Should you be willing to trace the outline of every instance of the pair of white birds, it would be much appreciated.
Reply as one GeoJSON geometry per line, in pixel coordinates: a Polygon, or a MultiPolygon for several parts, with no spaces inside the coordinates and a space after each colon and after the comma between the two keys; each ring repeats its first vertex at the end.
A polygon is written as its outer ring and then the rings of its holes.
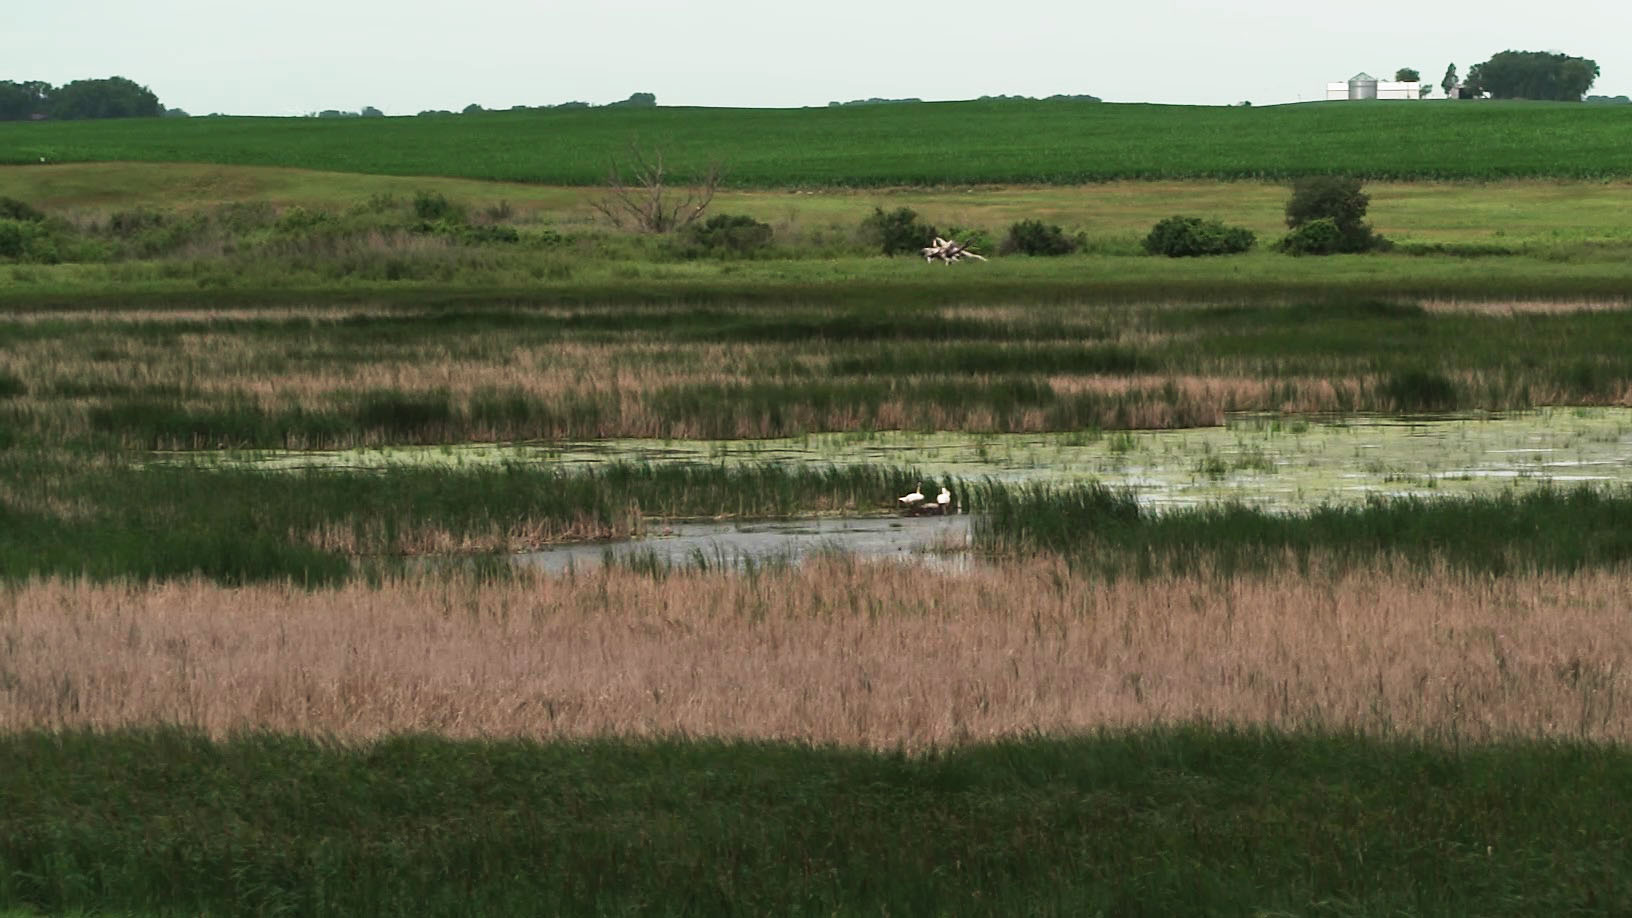
{"type": "MultiPolygon", "coordinates": [[[[898,498],[898,502],[905,508],[912,508],[925,501],[925,496],[922,492],[921,482],[919,482],[913,492],[898,498]]],[[[951,492],[943,485],[934,502],[944,509],[951,503],[951,492]]]]}

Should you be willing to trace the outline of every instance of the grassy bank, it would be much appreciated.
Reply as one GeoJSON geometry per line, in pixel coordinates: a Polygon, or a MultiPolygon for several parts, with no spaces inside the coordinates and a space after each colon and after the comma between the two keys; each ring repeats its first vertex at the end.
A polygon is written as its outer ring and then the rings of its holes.
{"type": "Polygon", "coordinates": [[[358,914],[1175,914],[1324,913],[1352,915],[1617,914],[1632,906],[1623,787],[1632,779],[1632,758],[1622,751],[1585,746],[1517,743],[1457,750],[1329,735],[1163,729],[1074,739],[1012,742],[921,757],[755,744],[601,742],[565,745],[403,738],[352,748],[260,733],[216,743],[185,732],[30,734],[0,738],[0,905],[58,912],[358,914]]]}
{"type": "Polygon", "coordinates": [[[8,164],[132,160],[281,166],[394,175],[444,175],[565,185],[601,184],[608,157],[625,151],[631,137],[659,138],[675,176],[695,174],[713,159],[726,163],[728,183],[743,187],[949,185],[1181,178],[1280,178],[1304,174],[1349,173],[1376,178],[1492,179],[1506,177],[1606,177],[1632,174],[1632,156],[1626,144],[1632,114],[1618,107],[1525,102],[1316,104],[1242,108],[1072,103],[960,102],[802,110],[658,109],[497,113],[443,117],[362,119],[207,118],[0,124],[0,147],[8,164]]]}

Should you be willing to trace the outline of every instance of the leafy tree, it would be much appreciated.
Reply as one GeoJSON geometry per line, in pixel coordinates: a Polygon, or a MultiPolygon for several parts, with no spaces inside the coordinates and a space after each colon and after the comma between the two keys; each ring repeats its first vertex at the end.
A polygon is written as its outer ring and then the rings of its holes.
{"type": "Polygon", "coordinates": [[[1458,82],[1458,78],[1456,66],[1454,63],[1449,64],[1440,85],[1448,98],[1452,90],[1458,82]]]}
{"type": "Polygon", "coordinates": [[[22,82],[0,81],[0,120],[26,120],[37,113],[46,113],[49,109],[50,97],[53,91],[50,84],[39,81],[28,81],[22,82]]]}
{"type": "Polygon", "coordinates": [[[476,103],[471,103],[461,110],[463,114],[474,114],[483,112],[484,108],[480,105],[476,103]]]}
{"type": "MultiPolygon", "coordinates": [[[[1382,248],[1389,244],[1363,220],[1369,205],[1369,196],[1362,192],[1360,179],[1340,176],[1310,176],[1294,181],[1292,196],[1286,207],[1286,223],[1294,232],[1291,236],[1299,236],[1298,229],[1319,220],[1330,220],[1339,237],[1336,247],[1327,251],[1362,252],[1382,248]]],[[[1323,229],[1316,231],[1323,241],[1328,234],[1323,229]]],[[[1309,254],[1325,254],[1329,252],[1310,250],[1309,254]]],[[[1285,251],[1288,243],[1283,241],[1282,247],[1285,251]]]]}
{"type": "Polygon", "coordinates": [[[158,117],[163,110],[156,95],[148,89],[126,78],[116,76],[105,79],[79,80],[66,84],[51,95],[50,112],[53,117],[66,120],[133,117],[158,117]]]}
{"type": "Polygon", "coordinates": [[[1416,69],[1407,67],[1398,69],[1395,74],[1394,80],[1401,82],[1417,82],[1421,80],[1420,73],[1416,69]]]}
{"type": "Polygon", "coordinates": [[[364,106],[360,112],[360,116],[365,118],[376,117],[384,117],[384,112],[374,106],[364,106]]]}
{"type": "Polygon", "coordinates": [[[619,102],[608,103],[605,108],[624,107],[639,108],[656,107],[656,95],[648,92],[636,92],[626,99],[619,102]]]}
{"type": "Polygon", "coordinates": [[[1520,99],[1566,101],[1579,101],[1599,76],[1599,65],[1593,60],[1556,53],[1517,51],[1510,50],[1493,55],[1491,59],[1470,68],[1465,84],[1496,99],[1520,99]]]}

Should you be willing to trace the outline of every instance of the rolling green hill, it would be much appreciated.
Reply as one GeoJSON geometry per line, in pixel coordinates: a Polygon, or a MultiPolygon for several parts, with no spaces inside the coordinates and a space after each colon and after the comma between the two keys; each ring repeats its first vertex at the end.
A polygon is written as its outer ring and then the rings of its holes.
{"type": "Polygon", "coordinates": [[[725,164],[728,184],[740,187],[933,185],[1009,183],[1076,183],[1115,179],[1279,178],[1319,172],[1402,179],[1591,178],[1632,175],[1632,106],[1589,106],[1561,103],[1318,103],[1256,108],[1234,108],[1055,102],[959,102],[806,109],[661,108],[528,112],[376,119],[247,118],[235,117],[0,124],[0,164],[131,160],[283,166],[390,175],[436,175],[568,185],[599,184],[606,176],[608,159],[625,151],[632,140],[663,150],[674,175],[682,180],[715,159],[725,164]]]}

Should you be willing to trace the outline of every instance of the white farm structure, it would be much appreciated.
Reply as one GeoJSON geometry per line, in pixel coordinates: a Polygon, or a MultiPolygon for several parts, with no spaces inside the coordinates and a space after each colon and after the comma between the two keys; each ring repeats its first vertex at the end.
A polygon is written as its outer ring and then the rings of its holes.
{"type": "Polygon", "coordinates": [[[1363,72],[1356,75],[1346,82],[1333,82],[1326,84],[1326,101],[1346,100],[1419,100],[1421,81],[1381,81],[1363,72]]]}

